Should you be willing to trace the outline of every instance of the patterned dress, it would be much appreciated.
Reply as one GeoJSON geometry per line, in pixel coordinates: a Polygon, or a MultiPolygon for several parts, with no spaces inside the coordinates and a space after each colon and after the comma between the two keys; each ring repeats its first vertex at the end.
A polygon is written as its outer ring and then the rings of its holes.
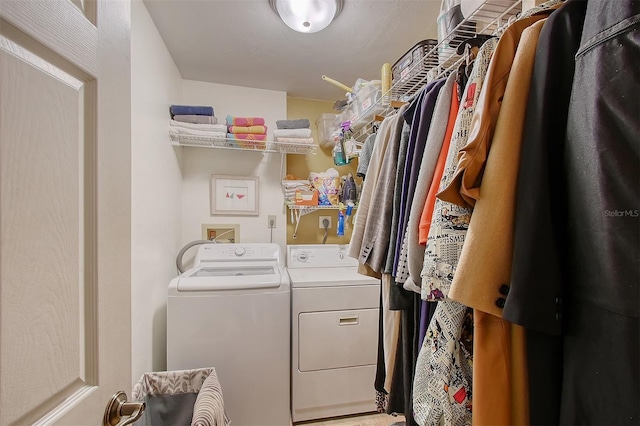
{"type": "MultiPolygon", "coordinates": [[[[471,210],[437,199],[435,205],[425,253],[422,275],[422,300],[440,301],[430,324],[418,357],[413,388],[413,398],[415,418],[419,425],[438,425],[444,420],[445,425],[471,425],[472,341],[472,309],[446,298],[461,251],[471,215],[471,210]]],[[[443,175],[440,184],[440,189],[446,188],[455,174],[458,151],[466,144],[472,116],[485,78],[492,54],[497,44],[498,39],[490,39],[483,44],[478,53],[461,101],[443,175]]]]}

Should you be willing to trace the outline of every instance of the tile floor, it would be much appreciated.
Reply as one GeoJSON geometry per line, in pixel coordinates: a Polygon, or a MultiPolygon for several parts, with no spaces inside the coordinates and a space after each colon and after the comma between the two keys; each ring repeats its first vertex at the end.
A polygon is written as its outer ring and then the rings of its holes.
{"type": "Polygon", "coordinates": [[[404,416],[393,416],[385,414],[371,414],[369,415],[364,415],[352,416],[321,420],[295,423],[294,426],[390,426],[392,425],[397,426],[404,425],[404,416]]]}

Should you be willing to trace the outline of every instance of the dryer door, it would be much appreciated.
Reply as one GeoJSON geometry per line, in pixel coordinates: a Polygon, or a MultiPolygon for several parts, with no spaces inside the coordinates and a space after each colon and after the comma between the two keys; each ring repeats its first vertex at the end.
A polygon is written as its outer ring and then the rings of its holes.
{"type": "Polygon", "coordinates": [[[298,367],[301,372],[333,369],[376,364],[377,348],[378,320],[379,308],[374,308],[366,309],[319,312],[300,313],[298,318],[299,324],[298,330],[299,346],[299,363],[298,367]]]}

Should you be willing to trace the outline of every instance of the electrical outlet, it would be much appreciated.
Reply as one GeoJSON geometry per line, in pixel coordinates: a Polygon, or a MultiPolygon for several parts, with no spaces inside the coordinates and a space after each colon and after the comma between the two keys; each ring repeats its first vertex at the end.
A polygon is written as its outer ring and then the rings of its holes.
{"type": "Polygon", "coordinates": [[[276,216],[274,215],[269,215],[268,218],[268,228],[276,228],[276,216]]]}
{"type": "Polygon", "coordinates": [[[319,228],[321,229],[325,229],[324,222],[325,218],[328,222],[328,226],[327,228],[331,229],[331,216],[319,216],[319,228]]]}

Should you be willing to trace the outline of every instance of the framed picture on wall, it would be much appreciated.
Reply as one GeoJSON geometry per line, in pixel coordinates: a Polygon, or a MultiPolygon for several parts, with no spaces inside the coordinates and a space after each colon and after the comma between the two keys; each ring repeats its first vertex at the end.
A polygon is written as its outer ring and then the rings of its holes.
{"type": "Polygon", "coordinates": [[[257,176],[251,177],[245,177],[222,175],[212,175],[210,185],[210,201],[211,215],[252,215],[256,216],[260,213],[258,207],[259,195],[258,189],[259,179],[257,176]]]}

